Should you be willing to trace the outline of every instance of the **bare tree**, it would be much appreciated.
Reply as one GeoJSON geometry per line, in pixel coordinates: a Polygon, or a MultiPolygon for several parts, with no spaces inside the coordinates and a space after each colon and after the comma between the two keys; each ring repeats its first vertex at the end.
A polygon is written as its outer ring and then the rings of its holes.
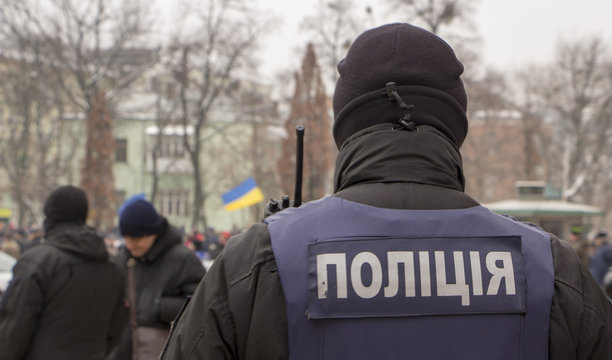
{"type": "MultiPolygon", "coordinates": [[[[151,89],[155,97],[155,106],[154,113],[156,133],[153,141],[148,148],[151,161],[151,175],[152,181],[150,195],[152,203],[156,203],[161,179],[182,159],[183,153],[182,149],[175,149],[174,154],[164,154],[164,146],[169,147],[165,145],[166,130],[176,125],[177,121],[176,114],[179,108],[180,103],[176,91],[176,85],[172,79],[163,71],[151,78],[153,84],[151,89]],[[161,164],[161,158],[167,156],[171,156],[170,161],[161,164]]],[[[165,63],[161,66],[165,69],[165,63]]]]}
{"type": "Polygon", "coordinates": [[[108,227],[113,223],[115,195],[114,187],[107,185],[115,183],[112,168],[115,143],[112,133],[112,119],[106,101],[106,95],[100,89],[97,94],[97,98],[89,112],[86,139],[87,145],[81,173],[80,187],[87,191],[91,210],[89,216],[96,228],[104,225],[108,227]]]}
{"type": "Polygon", "coordinates": [[[369,14],[368,9],[363,9],[364,11],[362,15],[357,14],[354,0],[335,0],[331,1],[319,1],[318,12],[316,16],[306,18],[302,26],[304,29],[312,31],[314,36],[312,41],[317,52],[319,60],[326,84],[333,86],[337,80],[338,76],[336,69],[336,65],[345,54],[355,35],[366,29],[366,25],[365,17],[369,14]]]}
{"type": "MultiPolygon", "coordinates": [[[[288,136],[282,143],[282,154],[294,154],[296,139],[295,128],[297,124],[303,124],[306,128],[305,135],[309,141],[305,141],[304,162],[304,200],[311,200],[316,199],[328,193],[329,175],[331,171],[333,154],[328,104],[321,76],[321,70],[318,65],[316,55],[312,44],[308,44],[300,72],[295,74],[295,90],[291,105],[291,110],[285,124],[285,128],[288,136]]],[[[293,187],[295,177],[294,173],[295,156],[287,156],[280,157],[278,171],[281,177],[281,186],[285,194],[289,194],[293,187]]]]}
{"type": "Polygon", "coordinates": [[[538,93],[542,83],[542,69],[532,68],[516,74],[511,88],[503,74],[490,70],[485,71],[486,77],[471,81],[469,89],[470,99],[468,117],[470,121],[470,132],[462,150],[469,192],[481,201],[491,201],[514,197],[515,193],[514,185],[517,180],[534,180],[555,179],[553,173],[560,168],[560,163],[554,162],[558,158],[556,150],[551,146],[553,139],[552,127],[547,120],[547,109],[538,93]]]}
{"type": "Polygon", "coordinates": [[[28,28],[15,26],[13,15],[6,7],[0,7],[0,36],[3,42],[3,54],[0,58],[0,100],[3,110],[0,116],[0,154],[0,165],[5,171],[10,181],[11,195],[17,210],[17,222],[20,227],[30,222],[40,222],[42,215],[42,203],[50,191],[57,186],[59,179],[66,174],[69,166],[72,162],[74,151],[61,151],[74,148],[78,141],[71,128],[63,125],[64,110],[67,100],[57,86],[52,65],[47,55],[49,50],[47,42],[42,38],[30,32],[28,28]]]}
{"type": "Polygon", "coordinates": [[[609,139],[612,134],[612,60],[603,41],[596,36],[572,40],[566,39],[559,42],[554,63],[526,67],[517,76],[519,88],[514,99],[525,114],[532,115],[535,126],[532,132],[536,151],[540,156],[537,174],[559,189],[566,200],[583,202],[600,206],[608,217],[612,204],[612,189],[610,185],[612,177],[612,144],[609,139]]]}
{"type": "MultiPolygon", "coordinates": [[[[31,34],[45,41],[48,46],[50,61],[54,68],[55,79],[75,106],[83,111],[87,120],[87,134],[96,128],[102,128],[112,131],[112,117],[110,127],[100,126],[91,122],[103,118],[91,112],[101,101],[112,108],[112,101],[117,95],[134,81],[151,63],[140,64],[126,63],[123,56],[126,49],[133,46],[146,29],[143,3],[138,0],[97,0],[89,1],[67,0],[6,0],[2,6],[12,29],[24,28],[31,34]],[[99,99],[100,94],[104,94],[107,99],[99,99]]],[[[84,188],[94,206],[108,206],[108,209],[93,210],[94,214],[107,214],[115,204],[102,197],[114,192],[114,183],[111,179],[103,184],[108,190],[101,192],[84,188]]],[[[101,160],[100,156],[86,158],[83,169],[97,169],[112,174],[112,167],[103,169],[97,164],[90,164],[86,162],[101,160]]],[[[96,151],[94,144],[88,141],[85,145],[87,149],[85,153],[96,151]]],[[[102,162],[108,166],[113,164],[107,159],[102,162]]],[[[103,225],[112,226],[108,218],[103,225]]],[[[95,223],[102,224],[101,219],[94,219],[95,223]]],[[[107,133],[100,136],[108,137],[107,133]]]]}
{"type": "Polygon", "coordinates": [[[503,75],[489,69],[479,81],[472,81],[469,89],[470,99],[468,104],[469,134],[462,147],[462,151],[466,181],[466,190],[473,196],[481,201],[491,201],[501,197],[505,197],[512,194],[514,181],[519,175],[520,164],[522,156],[515,137],[509,138],[505,136],[509,129],[513,132],[519,129],[518,120],[511,104],[503,95],[509,92],[503,75]]]}
{"type": "Polygon", "coordinates": [[[612,144],[609,139],[612,134],[612,62],[607,53],[607,49],[600,38],[592,38],[574,41],[565,41],[560,43],[557,52],[556,62],[547,72],[547,81],[541,83],[539,89],[542,105],[546,107],[549,117],[556,129],[554,147],[554,153],[563,155],[562,172],[554,175],[560,180],[566,199],[590,202],[594,200],[595,190],[610,162],[612,153],[612,144]]]}
{"type": "MultiPolygon", "coordinates": [[[[523,125],[520,133],[525,139],[525,148],[526,156],[524,166],[524,179],[531,180],[554,179],[557,175],[557,171],[562,165],[554,145],[553,130],[552,122],[548,121],[550,111],[543,97],[539,95],[543,84],[547,82],[545,72],[541,66],[528,66],[516,74],[516,88],[511,97],[516,109],[521,113],[523,125]]],[[[550,184],[560,186],[560,182],[556,181],[550,184]]]]}
{"type": "Polygon", "coordinates": [[[435,34],[439,34],[445,26],[458,25],[466,26],[468,28],[472,28],[472,22],[470,17],[474,9],[475,0],[393,0],[394,4],[401,9],[406,9],[408,13],[407,21],[422,23],[426,28],[435,34]]]}
{"type": "MultiPolygon", "coordinates": [[[[265,88],[261,89],[256,86],[244,86],[240,92],[241,94],[239,104],[245,121],[249,122],[251,127],[251,141],[244,149],[242,159],[250,162],[250,166],[241,166],[250,170],[250,174],[243,174],[242,179],[250,175],[254,177],[258,185],[264,194],[275,194],[278,190],[278,183],[276,175],[276,168],[274,159],[278,156],[276,139],[271,139],[268,127],[278,125],[279,121],[278,104],[270,98],[269,93],[265,88]]],[[[263,218],[263,212],[264,208],[256,205],[253,209],[253,220],[257,220],[263,218]]]]}
{"type": "Polygon", "coordinates": [[[193,173],[193,202],[192,225],[196,228],[207,226],[206,215],[204,210],[208,193],[202,156],[206,150],[205,129],[210,128],[213,116],[220,116],[219,112],[226,111],[220,104],[220,100],[229,91],[237,71],[249,69],[249,52],[254,48],[256,40],[263,28],[262,18],[256,18],[257,14],[247,6],[247,1],[239,0],[208,0],[203,3],[198,1],[198,7],[192,6],[190,10],[195,29],[184,35],[177,35],[169,49],[174,79],[177,85],[177,92],[180,103],[178,121],[182,127],[193,131],[184,131],[184,145],[189,155],[193,173]]]}
{"type": "Polygon", "coordinates": [[[442,37],[450,43],[466,69],[463,79],[469,89],[473,82],[477,82],[487,77],[486,73],[481,75],[477,70],[488,70],[480,62],[479,49],[482,42],[473,16],[478,0],[392,0],[390,8],[394,14],[405,14],[403,20],[424,28],[442,37]]]}

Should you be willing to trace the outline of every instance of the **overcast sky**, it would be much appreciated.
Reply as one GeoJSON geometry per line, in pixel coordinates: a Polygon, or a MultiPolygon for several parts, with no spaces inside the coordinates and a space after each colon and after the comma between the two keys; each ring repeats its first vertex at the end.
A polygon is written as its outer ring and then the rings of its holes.
{"type": "Polygon", "coordinates": [[[610,42],[612,38],[612,0],[481,0],[477,20],[480,34],[485,40],[485,49],[486,61],[494,64],[519,65],[525,61],[545,61],[551,59],[556,43],[560,37],[575,39],[598,34],[610,42]]]}
{"type": "MultiPolygon", "coordinates": [[[[498,67],[519,67],[526,63],[543,62],[551,59],[556,43],[560,37],[577,37],[595,34],[599,34],[609,41],[612,41],[612,0],[480,0],[477,4],[477,13],[474,17],[478,27],[478,31],[483,40],[483,56],[486,63],[498,67]]],[[[300,44],[296,43],[300,23],[304,15],[315,13],[319,0],[302,0],[298,1],[278,0],[256,0],[284,19],[282,30],[266,38],[262,43],[271,55],[270,61],[262,67],[268,73],[282,64],[282,58],[290,58],[300,44]]],[[[356,0],[363,7],[380,3],[386,0],[356,0]]],[[[375,14],[375,21],[380,22],[385,19],[385,15],[375,14]]]]}
{"type": "MultiPolygon", "coordinates": [[[[598,33],[612,45],[612,0],[480,0],[476,5],[477,12],[473,17],[477,25],[479,34],[483,40],[482,57],[487,64],[493,67],[514,69],[529,63],[550,61],[559,38],[578,38],[598,33]]],[[[259,41],[264,52],[261,69],[265,76],[271,76],[275,73],[300,63],[307,40],[299,28],[305,16],[316,14],[317,6],[322,0],[248,0],[255,2],[270,15],[283,20],[273,30],[259,41]]],[[[376,13],[387,0],[356,0],[356,11],[361,12],[369,5],[375,10],[373,18],[376,24],[405,19],[390,19],[388,14],[376,13]]],[[[171,11],[175,0],[158,0],[164,4],[165,12],[171,11]]]]}

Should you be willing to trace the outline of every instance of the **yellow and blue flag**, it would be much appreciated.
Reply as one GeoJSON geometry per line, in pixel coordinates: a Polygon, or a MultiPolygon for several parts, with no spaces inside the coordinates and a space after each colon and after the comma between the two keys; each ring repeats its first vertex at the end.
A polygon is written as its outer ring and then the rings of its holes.
{"type": "Polygon", "coordinates": [[[252,177],[250,177],[236,187],[222,195],[222,199],[226,210],[230,211],[235,210],[255,204],[261,202],[264,198],[262,191],[257,185],[255,181],[252,177]]]}

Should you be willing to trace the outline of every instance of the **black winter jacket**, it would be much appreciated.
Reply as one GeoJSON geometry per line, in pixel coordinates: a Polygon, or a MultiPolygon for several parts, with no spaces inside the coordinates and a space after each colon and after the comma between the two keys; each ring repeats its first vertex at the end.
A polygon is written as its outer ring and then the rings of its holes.
{"type": "Polygon", "coordinates": [[[102,238],[90,227],[61,223],[49,230],[43,244],[23,253],[14,268],[14,277],[2,301],[0,309],[0,359],[104,359],[119,340],[126,317],[124,310],[124,280],[120,270],[108,260],[108,254],[102,238]]]}
{"type": "MultiPolygon", "coordinates": [[[[190,303],[174,325],[162,359],[238,359],[243,360],[288,359],[288,339],[285,301],[266,223],[257,223],[230,240],[196,291],[190,303]]],[[[422,125],[417,132],[400,132],[385,124],[369,128],[353,136],[341,150],[336,164],[335,196],[377,207],[404,209],[456,209],[472,207],[479,204],[464,193],[460,154],[438,131],[422,125]]],[[[573,359],[612,359],[612,307],[569,245],[550,235],[555,274],[554,295],[550,316],[549,357],[554,360],[573,359]]]]}
{"type": "MultiPolygon", "coordinates": [[[[135,286],[137,301],[137,321],[139,326],[156,327],[169,329],[171,321],[175,319],[188,296],[192,295],[205,273],[205,269],[200,261],[191,250],[182,245],[182,237],[180,231],[164,219],[162,232],[158,236],[150,250],[145,255],[138,259],[135,268],[135,286]]],[[[117,359],[131,359],[132,344],[129,328],[129,322],[126,321],[124,335],[121,340],[119,348],[112,358],[117,359]]],[[[131,257],[129,250],[125,249],[113,259],[123,270],[127,271],[126,263],[131,257]]]]}

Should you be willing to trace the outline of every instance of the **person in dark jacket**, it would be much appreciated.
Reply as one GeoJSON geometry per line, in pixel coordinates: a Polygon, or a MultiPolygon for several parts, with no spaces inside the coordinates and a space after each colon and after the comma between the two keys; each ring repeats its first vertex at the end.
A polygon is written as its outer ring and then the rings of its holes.
{"type": "MultiPolygon", "coordinates": [[[[127,274],[128,296],[130,284],[129,276],[130,266],[133,267],[135,299],[127,299],[129,311],[135,310],[135,324],[125,323],[126,329],[116,352],[109,358],[116,359],[131,359],[134,350],[132,332],[133,327],[152,327],[168,331],[171,323],[176,317],[188,296],[192,295],[205,273],[205,269],[194,253],[182,244],[182,235],[177,228],[168,223],[167,219],[159,215],[151,203],[145,200],[137,200],[126,207],[120,215],[119,226],[121,234],[125,241],[125,247],[115,258],[115,262],[122,267],[127,274]]],[[[164,344],[165,338],[150,351],[159,355],[164,344]]]]}
{"type": "Polygon", "coordinates": [[[431,359],[610,359],[612,355],[612,307],[570,245],[534,226],[493,213],[465,194],[460,148],[467,134],[467,97],[460,77],[464,68],[448,44],[434,34],[409,24],[399,23],[374,28],[361,34],[338,65],[339,77],[333,99],[335,118],[333,133],[339,152],[336,164],[334,195],[281,211],[230,239],[174,326],[161,359],[385,359],[408,358],[431,359]]]}
{"type": "Polygon", "coordinates": [[[15,265],[12,280],[0,306],[0,359],[105,359],[117,343],[121,335],[126,317],[124,306],[124,280],[119,268],[110,262],[103,240],[92,228],[85,225],[88,209],[86,194],[81,189],[71,186],[62,186],[51,193],[45,203],[44,242],[24,253],[15,265]]]}
{"type": "Polygon", "coordinates": [[[604,286],[604,278],[611,269],[612,267],[612,246],[609,242],[607,232],[603,231],[599,231],[594,239],[594,243],[598,244],[597,249],[591,257],[589,264],[589,269],[591,273],[600,286],[604,286]]]}

